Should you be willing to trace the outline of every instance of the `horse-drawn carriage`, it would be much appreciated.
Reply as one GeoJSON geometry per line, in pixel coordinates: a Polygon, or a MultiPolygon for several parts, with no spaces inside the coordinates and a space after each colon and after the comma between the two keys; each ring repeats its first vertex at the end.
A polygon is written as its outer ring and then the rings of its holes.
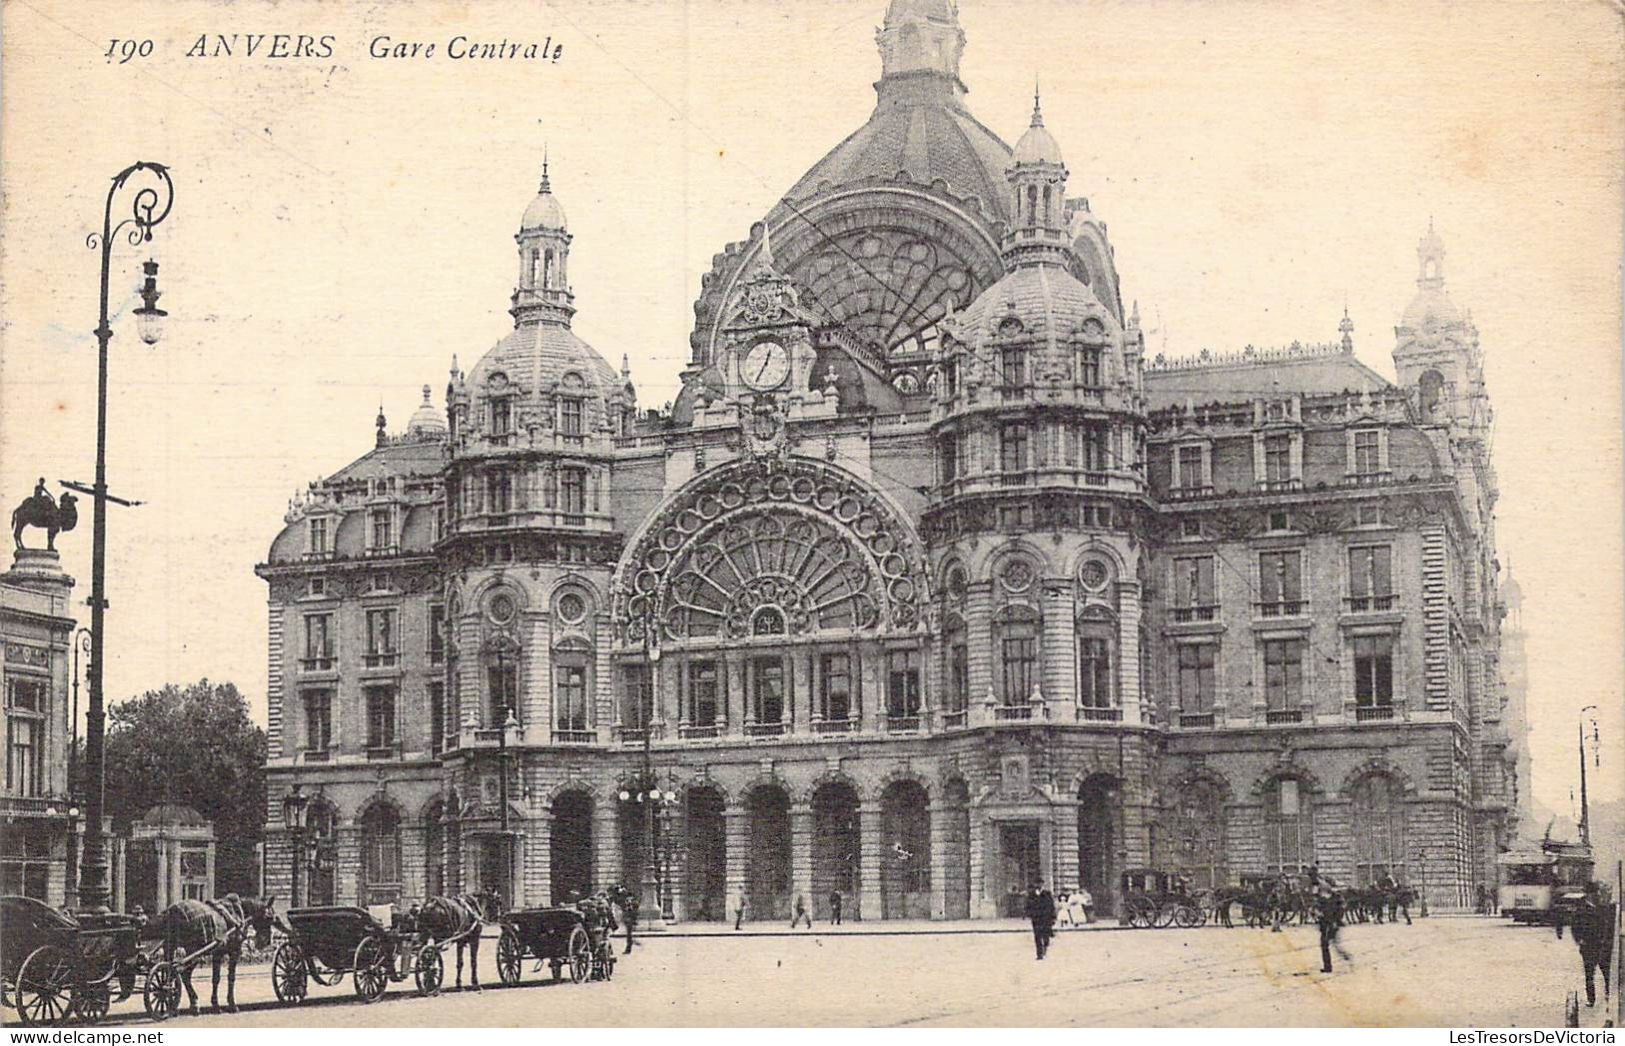
{"type": "Polygon", "coordinates": [[[566,968],[573,983],[591,979],[607,980],[612,976],[615,960],[613,944],[609,939],[613,924],[602,915],[584,912],[575,906],[513,910],[502,917],[502,931],[498,941],[497,958],[499,977],[505,985],[520,983],[526,958],[535,960],[537,972],[544,964],[550,967],[553,980],[560,981],[566,968]]]}
{"type": "Polygon", "coordinates": [[[22,1026],[61,1024],[71,1017],[89,1023],[105,1018],[111,1004],[134,995],[139,981],[147,1014],[161,1021],[178,1007],[180,984],[175,965],[157,962],[140,948],[139,927],[131,917],[119,915],[69,915],[30,897],[4,896],[0,898],[0,999],[16,1010],[22,1026]]]}
{"type": "Polygon", "coordinates": [[[350,973],[356,995],[366,1002],[377,1001],[391,984],[413,976],[420,996],[438,992],[445,975],[440,945],[421,942],[416,932],[387,927],[363,907],[323,906],[288,910],[286,917],[291,936],[277,948],[272,961],[272,984],[279,1001],[301,1003],[307,997],[311,980],[322,986],[336,986],[350,973]]]}
{"type": "Polygon", "coordinates": [[[1184,928],[1200,927],[1206,922],[1213,905],[1210,895],[1193,893],[1184,877],[1175,873],[1149,868],[1129,868],[1122,873],[1121,881],[1123,901],[1122,918],[1130,925],[1140,928],[1163,928],[1174,925],[1184,928]]]}

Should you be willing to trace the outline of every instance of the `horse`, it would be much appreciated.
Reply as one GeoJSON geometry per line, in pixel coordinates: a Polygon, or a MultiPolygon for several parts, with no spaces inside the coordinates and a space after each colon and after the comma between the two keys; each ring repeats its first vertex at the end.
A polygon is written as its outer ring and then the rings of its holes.
{"type": "Polygon", "coordinates": [[[423,904],[418,919],[418,931],[427,939],[440,943],[456,940],[456,987],[461,988],[465,948],[469,954],[471,987],[477,990],[481,987],[478,978],[478,958],[484,923],[500,917],[500,901],[493,892],[432,897],[423,904]]]}
{"type": "MultiPolygon", "coordinates": [[[[166,908],[145,926],[144,937],[162,939],[164,961],[174,963],[177,952],[183,956],[192,955],[213,944],[210,956],[212,967],[211,1011],[219,1012],[218,994],[222,961],[227,963],[227,1012],[237,1013],[235,998],[235,978],[243,944],[252,933],[257,947],[264,948],[269,942],[273,926],[289,933],[289,928],[275,910],[275,895],[264,899],[229,894],[209,901],[189,899],[180,901],[166,908]]],[[[195,964],[189,964],[179,972],[189,1000],[189,1013],[198,1013],[198,997],[191,980],[195,964]]]]}

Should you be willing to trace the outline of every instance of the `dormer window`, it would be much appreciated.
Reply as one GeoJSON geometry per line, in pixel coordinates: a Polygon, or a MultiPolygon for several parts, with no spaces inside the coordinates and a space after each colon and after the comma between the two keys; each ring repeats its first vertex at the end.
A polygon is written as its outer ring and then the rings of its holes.
{"type": "Polygon", "coordinates": [[[578,437],[583,434],[583,400],[576,398],[561,398],[559,402],[559,430],[562,435],[578,437]]]}
{"type": "Polygon", "coordinates": [[[490,418],[490,434],[494,437],[506,437],[512,433],[512,405],[508,398],[492,399],[489,404],[490,418]]]}
{"type": "Polygon", "coordinates": [[[1189,493],[1197,493],[1205,490],[1210,486],[1209,475],[1208,447],[1198,442],[1176,446],[1173,465],[1172,484],[1174,490],[1189,493]]]}
{"type": "Polygon", "coordinates": [[[386,507],[371,511],[371,522],[372,550],[377,551],[389,550],[394,545],[392,511],[386,507]]]}
{"type": "Polygon", "coordinates": [[[1097,347],[1087,347],[1079,351],[1079,383],[1085,387],[1097,388],[1102,386],[1101,350],[1097,347]]]}
{"type": "Polygon", "coordinates": [[[309,552],[313,555],[324,555],[329,552],[328,520],[324,517],[315,517],[308,521],[309,552]]]}
{"type": "Polygon", "coordinates": [[[1002,383],[1006,391],[1016,391],[1024,387],[1026,383],[1025,352],[1024,348],[1008,347],[1001,352],[1001,373],[1002,383]]]}

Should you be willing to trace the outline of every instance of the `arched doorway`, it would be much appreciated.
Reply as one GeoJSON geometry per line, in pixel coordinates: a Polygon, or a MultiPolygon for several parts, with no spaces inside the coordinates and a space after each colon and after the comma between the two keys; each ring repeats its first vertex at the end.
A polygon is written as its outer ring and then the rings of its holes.
{"type": "Polygon", "coordinates": [[[935,872],[944,876],[945,898],[944,917],[948,919],[968,919],[970,915],[970,818],[968,785],[963,779],[955,778],[946,783],[943,792],[943,802],[946,809],[942,867],[935,872]]]}
{"type": "Polygon", "coordinates": [[[788,919],[790,912],[790,845],[789,800],[783,789],[773,785],[762,785],[753,790],[748,800],[749,834],[747,861],[747,885],[751,918],[758,919],[788,919]]]}
{"type": "Polygon", "coordinates": [[[307,851],[305,871],[300,883],[304,904],[308,906],[332,905],[336,903],[337,833],[338,812],[330,802],[319,800],[311,803],[307,811],[306,828],[307,851]]]}
{"type": "Polygon", "coordinates": [[[552,804],[552,824],[550,854],[552,901],[555,905],[568,903],[590,894],[592,885],[592,825],[593,799],[583,791],[567,791],[556,797],[552,804]]]}
{"type": "Polygon", "coordinates": [[[1117,778],[1099,773],[1084,781],[1079,790],[1078,821],[1079,873],[1082,886],[1093,896],[1097,912],[1103,916],[1116,914],[1117,876],[1117,853],[1120,837],[1121,809],[1121,792],[1117,778]]]}
{"type": "Polygon", "coordinates": [[[710,787],[694,787],[687,792],[685,815],[685,843],[684,858],[686,862],[685,918],[697,921],[723,921],[727,916],[725,802],[719,791],[710,787]]]}
{"type": "Polygon", "coordinates": [[[859,800],[855,790],[846,782],[825,782],[814,792],[812,805],[814,824],[812,884],[815,916],[826,920],[832,918],[830,894],[838,891],[842,897],[843,920],[861,918],[859,800]]]}
{"type": "Polygon", "coordinates": [[[882,825],[881,886],[883,917],[890,919],[930,919],[930,861],[929,800],[925,789],[917,782],[910,780],[892,782],[883,793],[881,804],[882,825]]]}
{"type": "Polygon", "coordinates": [[[1361,778],[1353,789],[1353,842],[1356,882],[1361,885],[1369,885],[1390,874],[1400,883],[1408,882],[1406,863],[1405,814],[1402,790],[1393,777],[1383,773],[1372,773],[1361,778]]]}
{"type": "Polygon", "coordinates": [[[362,876],[361,903],[365,905],[389,904],[400,900],[403,893],[401,858],[400,818],[398,811],[387,802],[375,802],[361,818],[362,876]]]}

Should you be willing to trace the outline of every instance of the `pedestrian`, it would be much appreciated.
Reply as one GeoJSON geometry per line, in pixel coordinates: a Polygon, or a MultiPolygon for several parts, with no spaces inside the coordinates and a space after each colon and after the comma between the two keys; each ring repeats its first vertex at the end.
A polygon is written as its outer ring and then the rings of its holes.
{"type": "Polygon", "coordinates": [[[843,900],[841,894],[838,889],[832,891],[829,897],[829,902],[832,915],[832,923],[835,925],[842,925],[842,910],[843,900]]]}
{"type": "Polygon", "coordinates": [[[1037,961],[1044,959],[1052,936],[1056,915],[1053,896],[1039,883],[1034,882],[1025,901],[1025,914],[1032,928],[1037,961]]]}
{"type": "Polygon", "coordinates": [[[616,884],[610,891],[611,900],[620,908],[625,929],[625,942],[623,954],[630,953],[635,943],[634,932],[638,917],[638,903],[633,897],[632,892],[622,884],[616,884]]]}
{"type": "Polygon", "coordinates": [[[1343,962],[1350,962],[1350,957],[1338,941],[1338,933],[1343,922],[1344,908],[1341,895],[1322,882],[1316,894],[1316,910],[1323,974],[1332,972],[1331,951],[1334,947],[1343,962]]]}
{"type": "Polygon", "coordinates": [[[1056,896],[1057,912],[1057,922],[1066,924],[1070,927],[1076,926],[1070,892],[1062,891],[1056,896]]]}
{"type": "Polygon", "coordinates": [[[1082,921],[1085,925],[1095,922],[1095,905],[1093,897],[1087,889],[1081,888],[1074,896],[1082,913],[1082,921]]]}
{"type": "Polygon", "coordinates": [[[794,930],[800,922],[804,920],[808,929],[812,929],[812,922],[803,894],[797,894],[794,903],[794,911],[790,928],[794,930]]]}
{"type": "Polygon", "coordinates": [[[745,891],[741,889],[736,894],[734,899],[735,921],[734,930],[740,930],[748,908],[748,902],[745,891]]]}
{"type": "Polygon", "coordinates": [[[1276,879],[1269,889],[1268,896],[1268,902],[1273,914],[1273,921],[1271,932],[1280,933],[1285,913],[1287,889],[1284,876],[1276,879]]]}
{"type": "Polygon", "coordinates": [[[1600,970],[1603,981],[1605,1004],[1611,993],[1610,973],[1616,930],[1615,905],[1607,901],[1600,883],[1594,881],[1587,884],[1585,897],[1572,917],[1571,932],[1581,955],[1588,1007],[1595,1006],[1595,973],[1600,970]]]}

